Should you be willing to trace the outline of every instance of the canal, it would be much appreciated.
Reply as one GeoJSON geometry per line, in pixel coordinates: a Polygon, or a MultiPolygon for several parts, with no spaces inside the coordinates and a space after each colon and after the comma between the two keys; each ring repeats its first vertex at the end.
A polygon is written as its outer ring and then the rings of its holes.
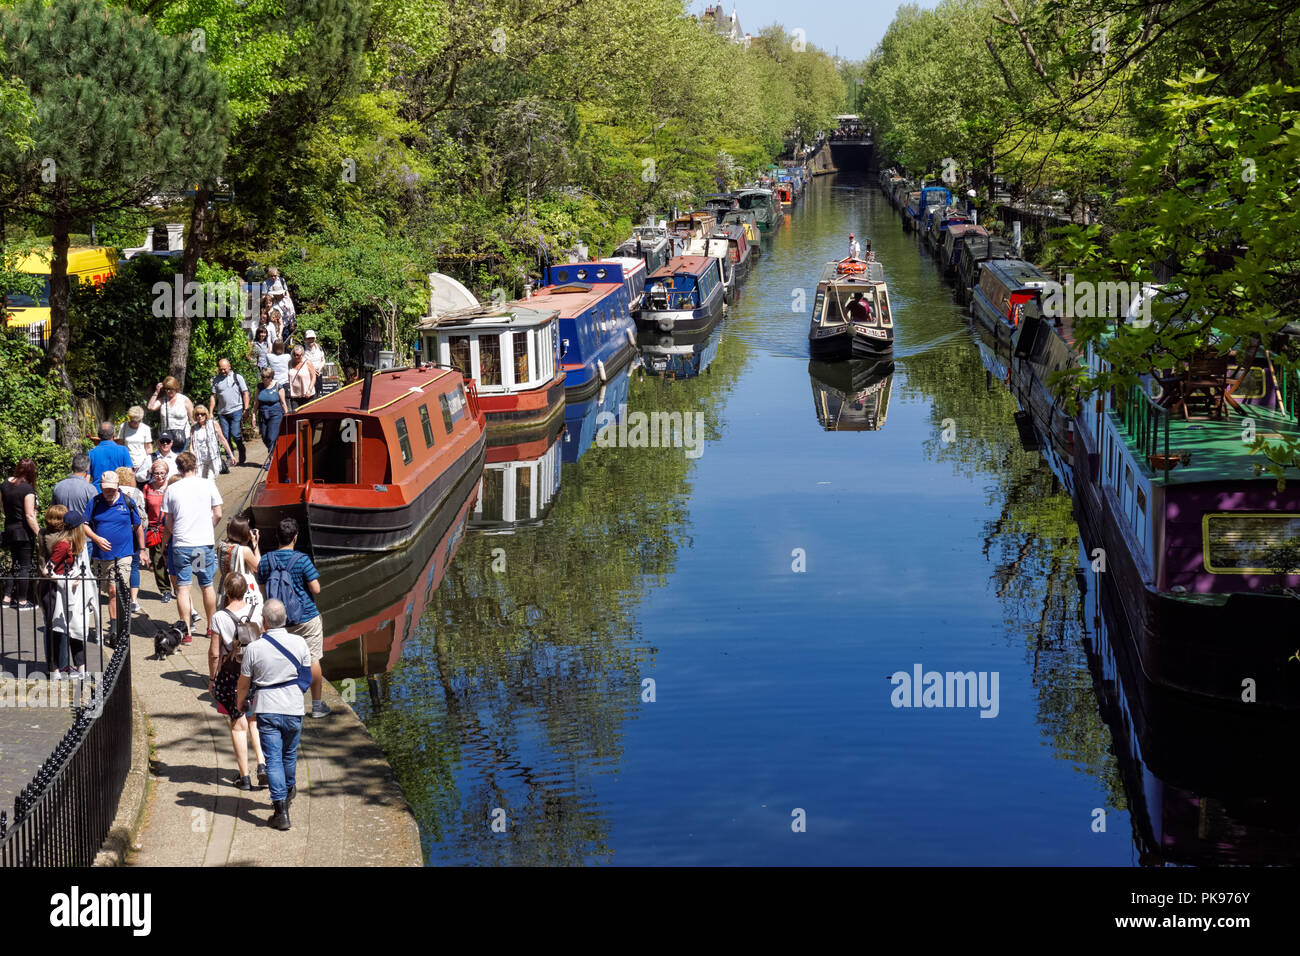
{"type": "Polygon", "coordinates": [[[593,440],[600,405],[570,410],[568,432],[489,466],[477,510],[413,560],[412,584],[370,606],[362,637],[346,647],[356,708],[387,754],[420,822],[428,864],[859,864],[1116,865],[1199,860],[1225,841],[1294,854],[1294,828],[1282,843],[1267,808],[1275,783],[1214,773],[1216,754],[1232,747],[1212,717],[1160,702],[1127,665],[1123,616],[1106,601],[1104,580],[1086,570],[1070,501],[1038,453],[1022,449],[1012,396],[986,373],[967,321],[930,258],[875,187],[829,177],[816,181],[776,234],[715,336],[673,360],[686,371],[674,378],[639,372],[608,386],[603,408],[702,415],[703,441],[696,447],[605,447],[593,440]],[[822,264],[846,254],[849,232],[869,238],[887,273],[897,327],[896,368],[849,384],[808,366],[807,315],[822,264]],[[975,699],[957,700],[950,681],[935,699],[890,678],[915,672],[974,673],[975,699]],[[844,391],[867,393],[847,409],[844,391]],[[863,430],[827,430],[861,420],[863,430]],[[1196,749],[1181,734],[1197,727],[1196,749]]]}

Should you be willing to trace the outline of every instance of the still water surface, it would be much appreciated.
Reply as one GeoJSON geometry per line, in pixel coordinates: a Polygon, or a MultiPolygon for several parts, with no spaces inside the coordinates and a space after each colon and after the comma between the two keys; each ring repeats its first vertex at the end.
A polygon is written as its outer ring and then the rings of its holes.
{"type": "Polygon", "coordinates": [[[1149,764],[1174,751],[1133,706],[1141,683],[1122,684],[1110,642],[1127,644],[1099,601],[1101,581],[1079,570],[1081,547],[1069,500],[1038,455],[1020,448],[1011,395],[986,375],[966,319],[929,257],[875,188],[827,178],[817,181],[774,236],[716,336],[673,359],[676,379],[636,373],[606,389],[609,410],[703,412],[706,437],[698,458],[679,448],[606,448],[593,445],[596,406],[569,409],[566,433],[489,467],[477,511],[448,568],[432,567],[392,612],[393,660],[369,656],[356,707],[388,755],[419,820],[429,864],[1124,864],[1200,860],[1221,842],[1218,832],[1278,837],[1241,806],[1205,799],[1198,784],[1216,748],[1209,729],[1198,752],[1155,761],[1180,785],[1171,795],[1149,764]],[[810,306],[821,265],[846,253],[848,232],[869,237],[886,270],[898,329],[894,372],[841,388],[871,387],[864,405],[876,430],[826,431],[821,421],[842,405],[832,383],[810,375],[802,297],[810,306]],[[997,716],[982,719],[978,708],[895,708],[890,674],[923,670],[997,673],[997,716]]]}

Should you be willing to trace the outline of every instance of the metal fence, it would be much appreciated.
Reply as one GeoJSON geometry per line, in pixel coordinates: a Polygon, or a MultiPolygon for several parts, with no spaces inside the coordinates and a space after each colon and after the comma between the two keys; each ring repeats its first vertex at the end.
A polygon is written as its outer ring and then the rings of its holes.
{"type": "MultiPolygon", "coordinates": [[[[0,655],[6,675],[30,670],[52,677],[50,654],[66,649],[74,670],[84,665],[87,677],[48,682],[46,692],[50,703],[71,699],[72,723],[28,784],[16,795],[12,817],[0,809],[0,866],[91,866],[112,824],[130,764],[132,736],[129,591],[120,574],[116,575],[115,615],[110,615],[109,600],[94,577],[51,580],[7,575],[6,584],[33,584],[38,590],[34,607],[0,609],[0,655]],[[50,688],[61,688],[56,697],[50,688]]],[[[19,688],[28,687],[29,675],[17,680],[19,688]]]]}

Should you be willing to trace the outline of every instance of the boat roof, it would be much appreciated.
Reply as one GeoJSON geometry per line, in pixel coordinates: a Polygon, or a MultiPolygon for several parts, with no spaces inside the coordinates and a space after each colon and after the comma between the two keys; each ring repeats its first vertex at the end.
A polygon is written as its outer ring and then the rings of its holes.
{"type": "Polygon", "coordinates": [[[713,261],[715,257],[699,255],[683,255],[671,259],[648,277],[652,279],[670,277],[679,273],[685,272],[697,275],[703,273],[713,261]]]}
{"type": "Polygon", "coordinates": [[[999,259],[990,261],[983,266],[983,270],[993,272],[1009,287],[1013,286],[1022,287],[1033,287],[1051,281],[1050,277],[1042,272],[1034,264],[1022,259],[999,259]]]}
{"type": "Polygon", "coordinates": [[[622,283],[590,283],[572,282],[567,284],[547,286],[535,291],[530,302],[534,308],[548,308],[558,310],[559,318],[573,318],[582,314],[606,298],[622,290],[622,283]]]}
{"type": "Polygon", "coordinates": [[[463,327],[479,328],[546,324],[557,316],[556,308],[535,307],[530,300],[517,300],[499,308],[489,305],[443,313],[437,316],[426,316],[419,319],[418,330],[425,331],[463,327]]]}
{"type": "Polygon", "coordinates": [[[434,393],[448,391],[448,386],[462,384],[463,378],[458,370],[425,366],[420,368],[404,367],[377,371],[373,373],[369,409],[362,409],[360,403],[363,391],[364,379],[342,387],[326,395],[305,404],[289,413],[289,418],[304,412],[375,415],[388,406],[398,403],[405,397],[426,394],[432,385],[434,393]]]}

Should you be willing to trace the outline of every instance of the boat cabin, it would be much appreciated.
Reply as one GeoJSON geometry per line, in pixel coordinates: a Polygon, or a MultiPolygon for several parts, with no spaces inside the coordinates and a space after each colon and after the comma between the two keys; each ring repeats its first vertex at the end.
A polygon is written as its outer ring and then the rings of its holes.
{"type": "Polygon", "coordinates": [[[663,226],[634,226],[633,236],[619,245],[613,256],[623,258],[639,258],[644,262],[647,273],[657,270],[670,258],[670,238],[667,228],[663,226]]]}
{"type": "Polygon", "coordinates": [[[975,314],[991,328],[998,324],[1013,328],[1019,325],[1026,304],[1040,301],[1043,291],[1051,280],[1033,264],[1020,258],[988,262],[981,270],[981,277],[973,298],[975,314]]]}
{"type": "Polygon", "coordinates": [[[419,327],[423,353],[435,364],[454,368],[475,381],[483,398],[547,386],[555,378],[559,364],[558,308],[534,308],[527,302],[516,302],[499,309],[487,307],[469,314],[457,314],[424,320],[419,327]]]}
{"type": "Polygon", "coordinates": [[[708,307],[715,290],[724,285],[720,259],[714,256],[695,255],[676,257],[648,278],[644,309],[655,311],[692,311],[708,307]]]}
{"type": "Polygon", "coordinates": [[[819,282],[813,307],[812,321],[823,326],[854,321],[871,327],[892,328],[893,324],[883,266],[880,262],[847,259],[836,263],[828,263],[819,282]]]}

